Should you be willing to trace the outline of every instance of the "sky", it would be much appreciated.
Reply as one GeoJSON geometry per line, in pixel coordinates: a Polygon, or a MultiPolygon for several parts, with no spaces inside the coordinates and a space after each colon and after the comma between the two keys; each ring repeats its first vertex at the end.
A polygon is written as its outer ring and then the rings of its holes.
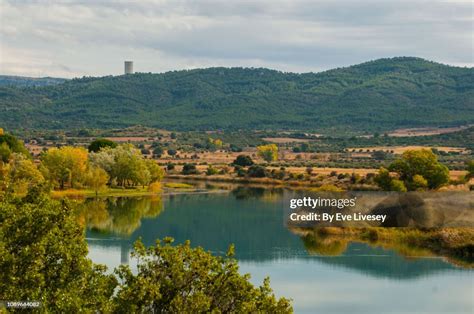
{"type": "Polygon", "coordinates": [[[67,78],[89,76],[119,75],[123,73],[123,60],[133,60],[135,72],[153,72],[221,66],[230,67],[264,67],[290,72],[315,72],[360,63],[378,58],[400,56],[415,56],[442,63],[459,66],[473,67],[473,5],[471,1],[373,0],[340,1],[336,0],[309,1],[305,0],[263,0],[241,1],[222,0],[90,1],[14,1],[0,0],[0,74],[39,77],[47,76],[67,78]]]}

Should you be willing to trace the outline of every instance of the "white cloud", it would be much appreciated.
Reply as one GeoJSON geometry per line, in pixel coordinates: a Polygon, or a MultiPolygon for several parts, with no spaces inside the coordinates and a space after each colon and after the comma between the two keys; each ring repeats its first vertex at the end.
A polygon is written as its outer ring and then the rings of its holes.
{"type": "Polygon", "coordinates": [[[165,1],[8,1],[0,0],[0,74],[69,76],[121,74],[123,59],[133,59],[136,71],[155,72],[187,68],[218,66],[259,66],[299,72],[316,71],[353,64],[377,58],[404,55],[417,56],[454,65],[473,65],[472,3],[463,1],[374,1],[328,1],[277,0],[231,1],[206,0],[196,1],[177,0],[165,1]]]}

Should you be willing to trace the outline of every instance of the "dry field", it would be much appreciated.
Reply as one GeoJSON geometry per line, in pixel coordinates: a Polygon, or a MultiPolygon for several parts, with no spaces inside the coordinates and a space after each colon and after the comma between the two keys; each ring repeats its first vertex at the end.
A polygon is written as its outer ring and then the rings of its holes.
{"type": "Polygon", "coordinates": [[[32,155],[36,156],[41,153],[44,147],[45,146],[42,146],[34,144],[25,144],[25,146],[32,155]]]}
{"type": "Polygon", "coordinates": [[[371,152],[374,151],[392,151],[396,154],[401,154],[407,150],[411,150],[428,149],[434,148],[440,151],[465,153],[468,151],[464,148],[450,147],[441,147],[419,146],[375,146],[373,147],[364,147],[352,148],[348,148],[349,151],[355,150],[355,152],[359,152],[359,150],[366,152],[367,150],[371,152]]]}
{"type": "Polygon", "coordinates": [[[243,154],[250,155],[254,159],[253,155],[256,152],[226,152],[220,151],[212,152],[196,153],[192,153],[182,152],[178,151],[179,158],[170,157],[165,154],[157,161],[160,163],[172,162],[187,163],[197,163],[206,162],[212,164],[228,164],[234,161],[238,155],[243,154]],[[194,159],[190,157],[195,155],[199,158],[194,159]]]}
{"type": "Polygon", "coordinates": [[[471,126],[459,126],[461,127],[441,128],[414,128],[398,129],[390,133],[388,133],[389,136],[396,137],[407,137],[422,136],[426,136],[444,134],[456,132],[461,131],[470,127],[471,126]]]}
{"type": "Polygon", "coordinates": [[[309,142],[312,140],[308,139],[301,139],[286,137],[278,137],[270,138],[272,137],[268,137],[266,138],[262,138],[264,141],[277,144],[282,144],[298,142],[309,142]]]}
{"type": "MultiPolygon", "coordinates": [[[[243,155],[248,155],[257,163],[264,163],[263,159],[257,156],[256,148],[247,149],[242,152],[226,152],[222,151],[198,153],[194,153],[178,152],[179,159],[170,157],[165,154],[158,160],[160,163],[173,162],[194,162],[192,163],[207,162],[213,164],[228,164],[234,161],[238,155],[245,154],[243,155]],[[190,158],[195,154],[198,158],[194,159],[190,158]]],[[[284,150],[279,152],[279,162],[292,161],[298,160],[305,161],[311,160],[314,161],[325,161],[329,160],[330,154],[328,153],[296,153],[286,150],[284,150]]]]}
{"type": "MultiPolygon", "coordinates": [[[[378,171],[378,169],[372,169],[350,168],[337,168],[317,167],[313,167],[312,176],[322,175],[327,176],[334,171],[338,174],[350,174],[354,173],[361,176],[365,176],[370,173],[376,174],[378,171]]],[[[459,170],[450,170],[450,179],[455,180],[467,174],[467,171],[459,170]]],[[[306,167],[285,167],[286,171],[290,173],[300,174],[301,173],[306,173],[306,167]]],[[[200,172],[204,173],[207,169],[209,165],[197,165],[196,167],[200,172]]],[[[177,173],[181,172],[182,168],[181,164],[175,167],[175,172],[177,173]]],[[[279,170],[279,167],[268,167],[269,170],[279,170]]],[[[233,168],[229,166],[229,169],[232,173],[233,168]]],[[[223,168],[218,166],[215,168],[223,168]]],[[[226,175],[229,177],[231,175],[226,175]]]]}
{"type": "Polygon", "coordinates": [[[119,143],[134,142],[138,142],[153,141],[153,138],[147,137],[131,136],[129,137],[106,137],[106,139],[119,143]]]}

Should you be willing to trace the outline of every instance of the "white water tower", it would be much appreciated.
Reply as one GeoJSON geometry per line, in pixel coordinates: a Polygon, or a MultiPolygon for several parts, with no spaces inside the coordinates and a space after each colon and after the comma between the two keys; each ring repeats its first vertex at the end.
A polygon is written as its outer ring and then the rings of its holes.
{"type": "Polygon", "coordinates": [[[133,61],[125,61],[124,64],[124,73],[127,74],[133,74],[133,61]]]}

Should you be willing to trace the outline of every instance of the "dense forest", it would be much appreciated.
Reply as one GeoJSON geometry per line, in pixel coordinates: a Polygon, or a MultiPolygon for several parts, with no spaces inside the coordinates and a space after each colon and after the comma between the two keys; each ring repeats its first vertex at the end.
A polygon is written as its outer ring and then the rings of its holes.
{"type": "Polygon", "coordinates": [[[28,77],[16,76],[0,75],[0,86],[10,86],[23,87],[42,86],[53,85],[62,83],[66,81],[66,79],[60,78],[46,77],[38,78],[28,77]]]}
{"type": "Polygon", "coordinates": [[[14,130],[25,128],[47,129],[106,128],[140,125],[175,130],[249,129],[298,130],[311,130],[328,133],[338,131],[376,132],[405,127],[446,126],[474,124],[474,69],[453,67],[411,57],[400,57],[389,59],[381,59],[345,68],[336,69],[319,73],[287,73],[260,68],[216,68],[176,71],[158,74],[145,73],[117,76],[78,78],[47,86],[0,86],[0,124],[14,130]]]}

